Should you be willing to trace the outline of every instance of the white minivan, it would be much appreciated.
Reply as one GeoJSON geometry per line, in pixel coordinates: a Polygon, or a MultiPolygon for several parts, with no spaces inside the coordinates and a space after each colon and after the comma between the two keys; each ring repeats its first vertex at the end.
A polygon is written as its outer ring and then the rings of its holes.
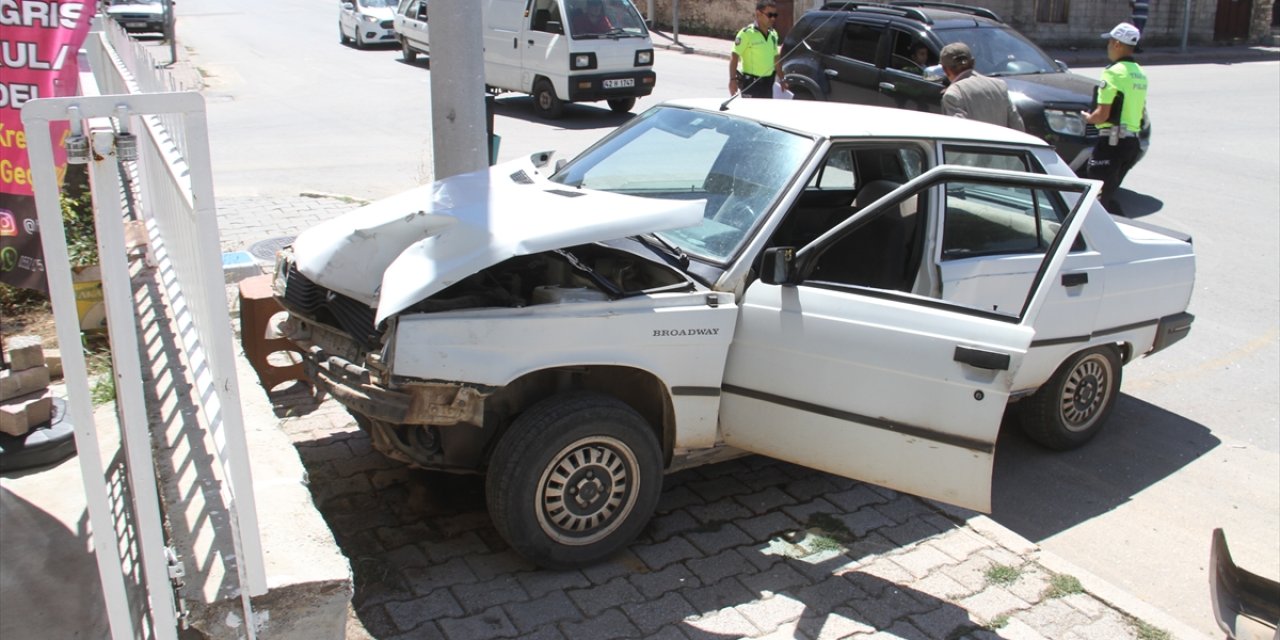
{"type": "MultiPolygon", "coordinates": [[[[606,101],[614,112],[630,112],[638,97],[649,95],[654,87],[653,48],[645,23],[630,0],[483,0],[485,79],[487,89],[494,94],[512,90],[532,95],[535,110],[544,117],[560,118],[565,102],[606,101]]],[[[419,52],[429,56],[428,0],[400,0],[393,23],[406,62],[412,62],[419,52]]]]}

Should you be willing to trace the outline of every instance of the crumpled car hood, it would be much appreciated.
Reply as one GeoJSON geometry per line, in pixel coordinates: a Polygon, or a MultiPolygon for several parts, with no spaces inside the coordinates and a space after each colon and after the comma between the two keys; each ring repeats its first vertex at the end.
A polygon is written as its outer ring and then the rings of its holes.
{"type": "Polygon", "coordinates": [[[547,181],[530,160],[525,159],[446,179],[380,200],[304,231],[292,243],[297,269],[312,282],[377,308],[375,324],[473,274],[512,257],[624,237],[691,226],[702,220],[705,201],[678,201],[644,198],[569,187],[547,181]]]}

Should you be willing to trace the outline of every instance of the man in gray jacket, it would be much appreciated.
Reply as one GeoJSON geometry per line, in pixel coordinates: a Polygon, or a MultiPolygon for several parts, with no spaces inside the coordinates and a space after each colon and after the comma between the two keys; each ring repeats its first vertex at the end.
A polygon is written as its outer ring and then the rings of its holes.
{"type": "Polygon", "coordinates": [[[1010,100],[1006,84],[1001,80],[981,75],[974,70],[974,57],[969,47],[963,43],[953,43],[945,46],[940,53],[940,62],[950,83],[942,95],[942,109],[944,114],[977,120],[1025,131],[1024,123],[1010,100]]]}

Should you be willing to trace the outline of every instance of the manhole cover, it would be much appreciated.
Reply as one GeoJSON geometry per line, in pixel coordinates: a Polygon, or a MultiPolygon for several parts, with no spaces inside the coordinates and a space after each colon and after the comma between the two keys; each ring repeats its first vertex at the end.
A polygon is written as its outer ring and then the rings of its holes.
{"type": "Polygon", "coordinates": [[[254,244],[249,248],[249,252],[257,259],[270,263],[274,263],[276,258],[276,254],[279,250],[292,243],[296,236],[284,236],[260,241],[254,244]]]}

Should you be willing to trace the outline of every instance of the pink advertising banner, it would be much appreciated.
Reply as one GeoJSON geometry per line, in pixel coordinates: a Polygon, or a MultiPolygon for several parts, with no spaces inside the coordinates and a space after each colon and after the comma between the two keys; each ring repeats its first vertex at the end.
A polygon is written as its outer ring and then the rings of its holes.
{"type": "MultiPolygon", "coordinates": [[[[45,291],[46,287],[26,137],[21,120],[21,105],[33,99],[79,95],[77,54],[88,32],[95,4],[79,0],[0,0],[0,282],[45,291]]],[[[59,182],[65,172],[65,153],[62,144],[69,129],[65,122],[51,126],[59,182]]]]}

